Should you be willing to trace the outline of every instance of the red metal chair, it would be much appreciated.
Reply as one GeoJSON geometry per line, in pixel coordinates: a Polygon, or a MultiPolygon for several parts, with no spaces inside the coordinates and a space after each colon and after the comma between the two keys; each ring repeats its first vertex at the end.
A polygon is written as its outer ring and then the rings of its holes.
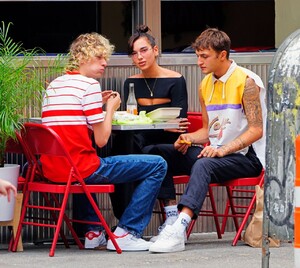
{"type": "Polygon", "coordinates": [[[187,115],[188,121],[191,123],[188,128],[188,132],[194,132],[199,129],[202,128],[203,124],[202,123],[202,113],[200,112],[188,112],[187,115]]]}
{"type": "Polygon", "coordinates": [[[115,246],[117,253],[122,252],[115,239],[101,212],[90,193],[110,193],[114,191],[114,185],[110,184],[102,185],[86,185],[77,168],[73,162],[69,154],[66,150],[60,137],[50,128],[40,124],[26,123],[21,134],[23,140],[30,154],[30,161],[32,165],[32,172],[24,194],[24,201],[20,221],[12,250],[16,251],[17,244],[21,234],[22,226],[27,225],[54,228],[54,234],[49,254],[50,257],[54,256],[59,234],[60,234],[66,247],[70,247],[61,229],[63,220],[71,233],[76,243],[80,249],[84,248],[81,242],[72,226],[72,222],[96,224],[102,225],[115,246]],[[35,173],[38,169],[40,165],[38,159],[43,155],[50,157],[61,157],[67,160],[70,166],[69,170],[69,174],[65,184],[61,183],[59,184],[51,182],[45,178],[35,179],[35,173]],[[99,222],[93,222],[73,220],[67,216],[65,212],[68,199],[70,194],[79,194],[79,193],[87,196],[99,219],[99,222]],[[25,221],[26,213],[31,212],[36,209],[48,211],[53,221],[45,223],[40,220],[31,219],[25,221]],[[30,198],[31,194],[35,192],[42,193],[45,199],[45,205],[35,204],[34,198],[30,198]]]}
{"type": "MultiPolygon", "coordinates": [[[[241,234],[248,220],[250,215],[252,215],[255,206],[256,198],[255,186],[257,185],[262,186],[264,182],[264,169],[258,177],[237,178],[223,183],[210,183],[208,198],[209,197],[212,205],[212,209],[210,212],[209,210],[205,211],[201,210],[198,216],[211,216],[221,218],[223,217],[222,228],[217,228],[218,235],[224,233],[226,224],[229,217],[233,219],[236,231],[236,234],[232,242],[232,246],[236,246],[237,242],[241,238],[241,234]],[[226,187],[227,196],[228,198],[225,209],[224,213],[220,213],[216,212],[216,207],[214,199],[212,192],[212,187],[226,187]],[[240,217],[241,222],[237,221],[240,217]]],[[[192,221],[187,231],[187,236],[189,236],[194,226],[196,220],[192,220],[192,221]]]]}

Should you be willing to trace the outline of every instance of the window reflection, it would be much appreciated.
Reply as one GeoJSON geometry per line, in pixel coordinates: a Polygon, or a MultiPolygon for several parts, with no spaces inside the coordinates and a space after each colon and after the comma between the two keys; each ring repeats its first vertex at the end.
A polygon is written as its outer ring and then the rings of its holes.
{"type": "Polygon", "coordinates": [[[0,2],[0,18],[7,23],[12,21],[11,34],[14,40],[23,42],[25,48],[41,47],[48,53],[63,53],[67,51],[72,40],[82,33],[91,32],[97,32],[106,36],[116,47],[116,52],[127,52],[127,40],[131,34],[132,2],[128,1],[115,1],[103,2],[97,1],[51,2],[46,1],[40,2],[33,1],[31,2],[0,2]]]}
{"type": "Polygon", "coordinates": [[[275,2],[270,0],[254,1],[247,1],[242,1],[161,1],[162,37],[162,48],[163,52],[181,52],[191,44],[194,40],[207,26],[212,27],[216,27],[228,33],[232,41],[232,47],[238,49],[250,50],[261,49],[269,49],[274,47],[275,43],[275,2]]]}

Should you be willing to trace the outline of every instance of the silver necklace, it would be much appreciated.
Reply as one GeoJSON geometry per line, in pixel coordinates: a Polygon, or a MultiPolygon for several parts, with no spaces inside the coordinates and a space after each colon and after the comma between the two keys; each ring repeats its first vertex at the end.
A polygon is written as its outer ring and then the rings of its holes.
{"type": "Polygon", "coordinates": [[[144,79],[145,83],[150,93],[150,96],[153,97],[154,93],[155,86],[156,84],[157,78],[155,79],[154,84],[152,90],[151,89],[145,77],[144,79]]]}

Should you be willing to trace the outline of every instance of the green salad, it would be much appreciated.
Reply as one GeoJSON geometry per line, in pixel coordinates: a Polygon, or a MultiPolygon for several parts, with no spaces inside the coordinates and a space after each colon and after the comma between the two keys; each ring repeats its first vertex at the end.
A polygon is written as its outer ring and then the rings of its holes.
{"type": "Polygon", "coordinates": [[[115,112],[114,115],[112,123],[115,125],[132,124],[150,124],[153,122],[150,118],[146,116],[146,111],[142,111],[138,114],[140,115],[135,115],[125,112],[115,112]]]}

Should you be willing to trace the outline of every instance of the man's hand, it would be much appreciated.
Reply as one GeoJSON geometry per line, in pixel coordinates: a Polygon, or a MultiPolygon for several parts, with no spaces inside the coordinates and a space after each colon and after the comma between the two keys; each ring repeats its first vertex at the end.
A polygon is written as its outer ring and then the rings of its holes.
{"type": "Polygon", "coordinates": [[[101,92],[102,98],[102,102],[103,104],[107,103],[107,101],[109,98],[117,96],[118,93],[115,91],[110,90],[106,90],[101,92]]]}
{"type": "Polygon", "coordinates": [[[189,134],[181,134],[177,140],[175,141],[174,145],[175,149],[182,153],[182,154],[186,154],[187,151],[190,146],[191,146],[192,142],[191,137],[190,139],[189,134]]]}
{"type": "Polygon", "coordinates": [[[121,101],[120,95],[119,93],[114,91],[115,92],[112,92],[109,96],[107,100],[106,106],[106,110],[113,109],[113,111],[115,111],[120,107],[121,101]]]}

